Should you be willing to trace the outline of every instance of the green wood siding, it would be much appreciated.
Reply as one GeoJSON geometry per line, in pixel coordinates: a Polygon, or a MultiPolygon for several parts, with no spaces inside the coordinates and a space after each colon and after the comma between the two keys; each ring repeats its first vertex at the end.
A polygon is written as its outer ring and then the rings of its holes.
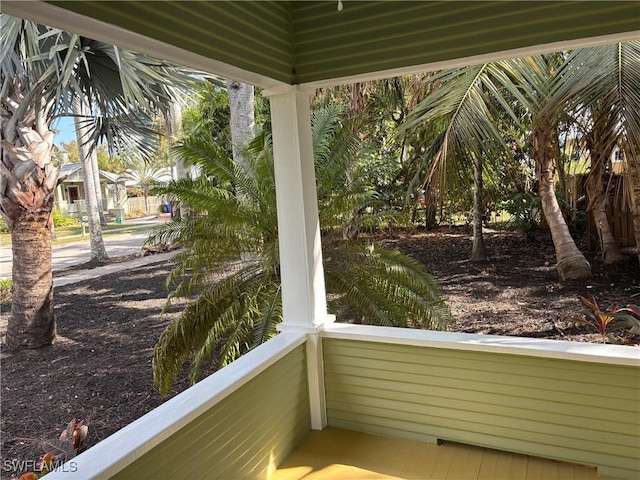
{"type": "Polygon", "coordinates": [[[599,474],[620,478],[637,479],[640,475],[640,368],[524,356],[421,347],[336,339],[323,339],[328,422],[330,426],[433,443],[437,439],[454,441],[583,464],[598,466],[599,474]]]}
{"type": "Polygon", "coordinates": [[[146,36],[231,65],[289,83],[292,75],[293,63],[290,46],[290,18],[288,2],[272,1],[250,2],[216,1],[212,2],[174,1],[133,1],[129,2],[99,1],[52,1],[51,3],[69,10],[119,26],[146,36]]]}
{"type": "Polygon", "coordinates": [[[152,449],[112,478],[124,480],[137,479],[152,479],[156,480],[186,478],[227,479],[238,479],[242,478],[261,479],[266,478],[269,467],[276,467],[310,431],[309,405],[305,353],[305,346],[301,345],[202,415],[152,449]]]}
{"type": "Polygon", "coordinates": [[[640,23],[640,3],[631,1],[525,1],[515,2],[493,1],[344,1],[344,11],[337,12],[337,0],[306,2],[251,1],[237,2],[142,1],[134,2],[90,1],[54,1],[48,2],[80,14],[101,20],[219,61],[287,83],[298,84],[444,61],[539,45],[590,37],[638,31],[640,23]]]}
{"type": "Polygon", "coordinates": [[[337,12],[335,2],[300,2],[293,11],[296,79],[299,83],[449,60],[585,37],[638,30],[640,23],[640,6],[637,2],[595,1],[551,2],[510,2],[448,1],[353,2],[345,1],[343,12],[337,12]]]}

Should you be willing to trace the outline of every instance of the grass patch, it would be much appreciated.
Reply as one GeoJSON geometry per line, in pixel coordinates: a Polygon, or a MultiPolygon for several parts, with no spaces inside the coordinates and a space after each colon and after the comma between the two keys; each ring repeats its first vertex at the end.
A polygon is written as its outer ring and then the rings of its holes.
{"type": "MultiPolygon", "coordinates": [[[[60,227],[56,228],[56,235],[59,239],[53,241],[53,244],[69,243],[70,242],[77,241],[81,238],[73,237],[74,236],[82,234],[82,228],[79,224],[77,225],[60,227]],[[73,238],[61,238],[64,237],[68,237],[70,236],[73,238]]],[[[118,233],[130,233],[134,231],[140,230],[140,228],[147,227],[151,228],[151,226],[143,224],[129,224],[125,226],[122,224],[114,224],[103,225],[102,228],[103,236],[118,233]]],[[[0,245],[11,245],[11,237],[10,233],[2,233],[0,236],[0,245]]],[[[88,227],[85,223],[85,230],[86,234],[84,238],[89,238],[88,233],[88,227]]]]}
{"type": "Polygon", "coordinates": [[[11,303],[11,298],[12,278],[0,278],[0,305],[7,305],[11,303]]]}

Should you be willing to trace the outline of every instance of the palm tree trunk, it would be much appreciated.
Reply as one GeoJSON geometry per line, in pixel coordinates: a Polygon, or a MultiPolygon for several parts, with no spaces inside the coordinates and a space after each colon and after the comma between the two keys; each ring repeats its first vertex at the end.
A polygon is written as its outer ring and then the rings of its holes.
{"type": "MultiPolygon", "coordinates": [[[[182,156],[176,154],[173,150],[177,140],[182,131],[182,114],[181,105],[176,101],[172,101],[170,105],[170,109],[167,121],[167,134],[169,150],[169,155],[171,167],[171,178],[174,179],[173,164],[175,164],[175,178],[180,179],[185,178],[187,174],[182,156]]],[[[183,219],[181,204],[174,198],[171,210],[171,218],[183,219]]]]}
{"type": "Polygon", "coordinates": [[[482,227],[484,210],[483,201],[483,177],[482,179],[483,169],[482,158],[478,156],[474,155],[474,191],[473,214],[473,243],[471,261],[488,261],[488,257],[484,243],[482,227]]]}
{"type": "Polygon", "coordinates": [[[80,119],[89,115],[89,106],[86,100],[75,99],[73,103],[74,113],[77,115],[74,120],[78,142],[78,147],[80,155],[83,160],[83,175],[85,190],[85,198],[87,211],[92,260],[105,261],[108,257],[102,236],[102,232],[96,194],[96,187],[93,172],[93,164],[91,161],[89,147],[86,142],[86,129],[82,124],[80,119]]]}
{"type": "Polygon", "coordinates": [[[247,162],[244,153],[253,133],[255,120],[254,109],[254,87],[248,84],[244,84],[236,81],[227,80],[226,85],[229,98],[230,110],[230,125],[233,148],[233,155],[234,163],[239,166],[247,166],[247,162]]]}
{"type": "Polygon", "coordinates": [[[171,150],[175,145],[182,131],[182,113],[181,106],[176,100],[170,103],[170,111],[167,123],[168,129],[168,139],[170,152],[169,153],[171,159],[175,162],[176,172],[176,176],[178,179],[187,177],[183,158],[179,155],[175,154],[171,150]]]}
{"type": "Polygon", "coordinates": [[[592,168],[589,176],[587,180],[587,192],[589,200],[588,210],[589,210],[596,226],[601,247],[603,259],[606,264],[611,264],[628,258],[621,252],[611,230],[606,210],[607,202],[607,197],[606,190],[603,185],[603,161],[594,159],[594,152],[592,152],[592,168]]]}
{"type": "Polygon", "coordinates": [[[11,348],[37,348],[53,344],[56,334],[56,327],[54,317],[51,240],[51,235],[47,225],[50,212],[34,212],[24,216],[14,223],[14,227],[11,231],[13,258],[12,279],[13,283],[11,316],[8,323],[6,343],[11,348]]]}
{"type": "Polygon", "coordinates": [[[543,212],[551,233],[556,255],[556,267],[562,280],[586,278],[591,277],[591,266],[584,256],[577,247],[570,233],[556,198],[555,189],[554,159],[557,152],[557,140],[554,136],[553,129],[542,122],[533,128],[532,137],[539,187],[539,193],[543,212]]]}
{"type": "Polygon", "coordinates": [[[97,210],[101,225],[106,225],[106,218],[104,214],[104,206],[101,187],[100,181],[99,170],[96,148],[91,150],[89,161],[91,162],[91,171],[93,175],[95,190],[97,210]]]}
{"type": "Polygon", "coordinates": [[[8,322],[6,338],[7,346],[11,348],[37,348],[51,344],[55,340],[56,331],[53,304],[53,287],[51,265],[51,227],[54,192],[58,182],[58,168],[51,163],[51,152],[53,144],[53,133],[47,130],[45,125],[39,125],[40,132],[22,125],[19,139],[12,139],[29,148],[15,146],[6,139],[2,139],[2,155],[0,159],[0,192],[3,215],[11,232],[13,257],[12,274],[13,285],[11,315],[8,322]]]}
{"type": "Polygon", "coordinates": [[[615,130],[616,117],[608,115],[601,105],[597,104],[592,110],[593,127],[590,134],[587,138],[591,162],[591,169],[587,181],[586,189],[589,202],[587,210],[591,214],[597,229],[604,262],[608,264],[627,259],[621,251],[612,233],[607,215],[607,205],[608,199],[607,190],[603,185],[605,165],[609,164],[609,159],[617,143],[617,136],[615,130]]]}

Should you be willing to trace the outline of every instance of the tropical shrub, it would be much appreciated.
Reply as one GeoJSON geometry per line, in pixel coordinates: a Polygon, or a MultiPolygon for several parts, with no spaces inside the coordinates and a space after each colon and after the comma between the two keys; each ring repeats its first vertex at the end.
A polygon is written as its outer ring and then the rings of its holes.
{"type": "Polygon", "coordinates": [[[12,278],[0,278],[0,305],[7,304],[11,302],[11,298],[12,278]]]}
{"type": "Polygon", "coordinates": [[[537,228],[541,220],[542,214],[540,198],[536,195],[530,192],[524,193],[516,193],[502,204],[503,209],[510,214],[511,217],[509,221],[510,225],[525,232],[529,232],[537,228]]]}
{"type": "Polygon", "coordinates": [[[58,207],[54,207],[52,213],[54,225],[57,227],[70,226],[76,225],[78,223],[78,219],[68,215],[63,214],[58,207]]]}
{"type": "MultiPolygon", "coordinates": [[[[177,296],[189,298],[188,303],[180,317],[169,325],[156,345],[153,358],[154,380],[161,393],[166,393],[185,362],[189,362],[190,382],[199,381],[205,369],[214,370],[227,364],[275,335],[277,325],[282,319],[282,311],[273,156],[270,135],[258,135],[248,148],[246,165],[235,165],[227,152],[216,144],[191,137],[176,149],[188,164],[198,164],[203,174],[196,179],[180,179],[161,189],[164,196],[188,206],[191,216],[160,225],[148,241],[152,243],[174,243],[183,248],[167,281],[173,287],[168,301],[177,296]]],[[[367,223],[366,216],[376,215],[375,196],[358,174],[360,149],[357,137],[341,124],[339,110],[323,109],[313,115],[313,133],[327,293],[331,310],[347,309],[357,321],[368,324],[417,328],[443,328],[451,316],[440,296],[439,286],[422,265],[397,251],[389,250],[375,243],[357,240],[358,227],[367,223]]]]}
{"type": "Polygon", "coordinates": [[[24,473],[17,479],[11,480],[36,480],[42,478],[48,473],[59,467],[82,452],[86,447],[86,440],[88,433],[88,427],[84,420],[79,421],[74,418],[68,424],[58,438],[48,440],[42,443],[42,447],[45,453],[40,459],[38,463],[39,473],[31,471],[24,473]]]}
{"type": "Polygon", "coordinates": [[[607,337],[613,332],[617,330],[628,329],[640,330],[640,306],[635,305],[631,305],[621,308],[615,306],[607,310],[601,310],[592,294],[587,298],[580,296],[582,303],[588,308],[583,318],[576,319],[580,323],[584,323],[590,326],[594,329],[601,335],[603,343],[607,342],[607,337]]]}

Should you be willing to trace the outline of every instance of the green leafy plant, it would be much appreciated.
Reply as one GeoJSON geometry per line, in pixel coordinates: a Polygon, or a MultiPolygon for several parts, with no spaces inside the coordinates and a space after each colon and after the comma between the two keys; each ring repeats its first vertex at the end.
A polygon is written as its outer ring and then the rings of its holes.
{"type": "Polygon", "coordinates": [[[52,213],[54,225],[57,227],[69,226],[73,226],[78,224],[78,219],[68,215],[63,214],[58,207],[54,207],[52,213]]]}
{"type": "Polygon", "coordinates": [[[38,465],[40,470],[39,473],[31,471],[23,473],[17,480],[36,480],[45,476],[46,474],[70,460],[83,451],[86,447],[86,440],[88,433],[88,427],[84,420],[78,420],[74,418],[68,424],[57,439],[53,439],[43,442],[42,446],[45,453],[40,459],[38,465]]]}
{"type": "MultiPolygon", "coordinates": [[[[168,280],[173,289],[170,297],[187,297],[189,301],[181,316],[166,328],[154,350],[153,364],[155,384],[164,395],[187,362],[191,383],[198,381],[206,370],[216,370],[276,335],[276,326],[282,319],[282,306],[273,155],[270,135],[258,135],[248,148],[246,165],[236,165],[225,150],[215,143],[192,137],[177,149],[188,164],[197,164],[203,173],[199,178],[174,181],[160,190],[172,203],[176,200],[188,208],[189,216],[169,222],[159,227],[148,242],[177,244],[183,249],[176,257],[176,265],[168,280]]],[[[357,136],[342,125],[339,110],[322,109],[314,113],[312,125],[326,286],[331,311],[335,313],[347,312],[354,321],[374,325],[440,329],[450,320],[450,313],[440,296],[440,287],[420,263],[398,252],[358,238],[358,232],[370,215],[368,209],[375,201],[375,194],[358,173],[360,149],[357,136]]]]}
{"type": "Polygon", "coordinates": [[[10,278],[0,278],[0,305],[6,304],[10,303],[11,299],[12,279],[10,278]]]}
{"type": "Polygon", "coordinates": [[[542,212],[540,198],[536,195],[530,192],[524,193],[517,193],[513,195],[506,201],[502,205],[503,209],[508,212],[511,216],[509,223],[514,227],[520,229],[526,233],[530,232],[536,228],[540,222],[542,212]]]}
{"type": "Polygon", "coordinates": [[[608,335],[614,331],[626,329],[636,329],[640,328],[640,307],[636,305],[631,305],[621,308],[615,306],[607,310],[602,310],[598,305],[593,295],[589,295],[588,299],[581,296],[580,298],[582,302],[588,309],[583,318],[577,318],[578,322],[590,325],[602,336],[603,343],[605,343],[608,335]]]}

